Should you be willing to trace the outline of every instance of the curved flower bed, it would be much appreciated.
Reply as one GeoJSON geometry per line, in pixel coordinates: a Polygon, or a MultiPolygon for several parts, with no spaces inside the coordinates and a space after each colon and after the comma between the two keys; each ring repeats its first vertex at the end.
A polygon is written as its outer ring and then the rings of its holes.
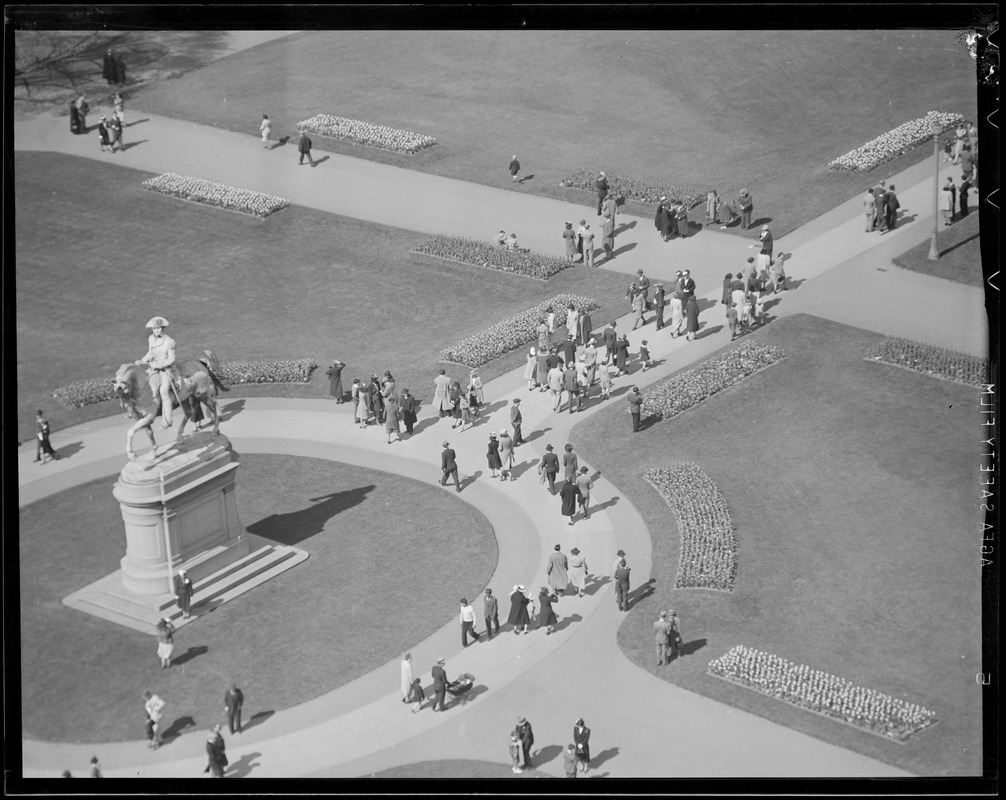
{"type": "MultiPolygon", "coordinates": [[[[222,363],[217,374],[225,383],[234,384],[269,383],[306,383],[310,381],[312,372],[319,366],[313,359],[301,359],[297,360],[279,360],[252,362],[238,361],[222,363]]],[[[80,381],[53,390],[51,396],[68,408],[77,408],[106,401],[116,398],[112,377],[80,381]]]]}
{"type": "Polygon", "coordinates": [[[674,588],[704,588],[731,592],[734,587],[737,570],[737,541],[734,525],[723,497],[714,483],[696,463],[683,463],[673,467],[647,470],[643,475],[664,498],[677,517],[682,542],[678,570],[674,588]]]}
{"type": "Polygon", "coordinates": [[[318,114],[299,123],[298,127],[315,134],[346,140],[361,144],[409,154],[413,154],[436,144],[436,139],[430,136],[327,114],[318,114]]]}
{"type": "Polygon", "coordinates": [[[956,125],[964,119],[961,114],[930,111],[923,117],[904,123],[855,149],[829,162],[828,169],[856,172],[868,171],[883,163],[891,160],[922,143],[932,139],[931,123],[935,121],[939,123],[944,131],[956,125]]]}
{"type": "Polygon", "coordinates": [[[928,375],[939,377],[973,386],[980,387],[988,383],[990,372],[989,360],[922,343],[896,337],[887,337],[869,351],[867,358],[873,360],[903,367],[928,375]]]}
{"type": "MultiPolygon", "coordinates": [[[[664,195],[670,200],[684,201],[689,209],[705,201],[709,189],[687,184],[683,185],[671,184],[665,185],[652,183],[625,176],[606,174],[609,185],[609,192],[615,195],[623,195],[627,198],[646,203],[657,203],[664,195]]],[[[577,169],[562,179],[559,185],[596,193],[596,182],[599,171],[586,169],[577,169]]]]}
{"type": "Polygon", "coordinates": [[[237,188],[198,178],[170,173],[166,173],[143,182],[142,186],[149,190],[192,201],[256,216],[263,218],[289,205],[289,200],[249,190],[237,188]]]}
{"type": "Polygon", "coordinates": [[[652,387],[644,398],[643,411],[662,420],[667,420],[687,410],[707,398],[717,393],[784,358],[787,354],[778,347],[751,342],[746,342],[720,356],[704,361],[694,368],[678,374],[652,387]]]}
{"type": "Polygon", "coordinates": [[[526,251],[510,251],[492,243],[445,235],[438,235],[419,244],[412,252],[515,274],[545,280],[573,265],[563,259],[526,251]]]}
{"type": "Polygon", "coordinates": [[[442,359],[471,367],[479,367],[501,356],[520,348],[537,339],[537,325],[552,310],[560,317],[570,303],[589,312],[600,307],[595,301],[589,298],[567,294],[560,294],[531,308],[444,349],[441,353],[442,359]]]}
{"type": "Polygon", "coordinates": [[[902,743],[908,740],[913,734],[934,724],[937,720],[934,712],[915,704],[906,702],[874,690],[854,685],[842,678],[787,661],[775,655],[738,645],[722,656],[709,663],[708,674],[732,681],[799,707],[819,713],[902,743]]]}

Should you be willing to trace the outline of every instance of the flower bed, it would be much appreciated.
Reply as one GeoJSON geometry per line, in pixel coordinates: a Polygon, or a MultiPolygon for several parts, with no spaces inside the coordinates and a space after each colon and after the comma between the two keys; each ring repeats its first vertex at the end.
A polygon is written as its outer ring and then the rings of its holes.
{"type": "Polygon", "coordinates": [[[674,588],[704,588],[731,592],[734,587],[737,570],[737,541],[734,525],[723,497],[717,487],[697,464],[683,463],[673,467],[647,470],[643,475],[664,498],[676,515],[682,542],[678,570],[674,588]]]}
{"type": "Polygon", "coordinates": [[[412,251],[419,254],[437,257],[490,269],[546,280],[573,265],[563,259],[526,251],[511,251],[492,243],[452,236],[439,235],[420,244],[412,251]]]}
{"type": "Polygon", "coordinates": [[[298,127],[315,134],[342,139],[365,145],[409,154],[413,154],[436,144],[436,139],[430,136],[327,114],[318,114],[299,123],[298,127]]]}
{"type": "Polygon", "coordinates": [[[867,353],[869,359],[903,367],[925,374],[979,387],[986,385],[989,379],[990,367],[988,360],[922,343],[895,337],[887,337],[867,353]]]}
{"type": "Polygon", "coordinates": [[[905,153],[922,143],[932,139],[932,121],[938,122],[944,131],[957,125],[964,118],[961,114],[930,111],[924,117],[907,122],[891,130],[830,162],[827,169],[857,172],[866,172],[905,153]]]}
{"type": "Polygon", "coordinates": [[[908,740],[913,734],[934,724],[937,720],[934,712],[915,704],[906,702],[874,690],[854,685],[845,679],[787,661],[775,655],[738,645],[725,654],[709,663],[708,674],[735,682],[796,706],[819,713],[902,743],[908,740]]]}
{"type": "Polygon", "coordinates": [[[452,345],[441,352],[442,359],[473,367],[479,367],[501,356],[520,348],[537,339],[537,325],[551,311],[555,311],[557,318],[562,316],[570,303],[589,312],[600,307],[595,301],[589,298],[567,294],[561,294],[452,345]]]}
{"type": "Polygon", "coordinates": [[[170,173],[166,173],[143,182],[142,186],[149,190],[192,201],[256,216],[263,218],[289,205],[289,200],[249,190],[237,188],[198,178],[170,173]]]}
{"type": "MultiPolygon", "coordinates": [[[[620,175],[606,174],[610,195],[624,195],[626,199],[632,199],[646,203],[656,203],[665,195],[669,201],[683,201],[689,209],[705,201],[709,189],[691,185],[655,184],[620,175]]],[[[559,185],[596,193],[597,170],[577,169],[562,179],[559,185]]]]}
{"type": "Polygon", "coordinates": [[[652,387],[645,396],[643,407],[644,413],[665,420],[672,418],[717,393],[784,358],[786,354],[777,347],[748,341],[720,356],[704,361],[694,368],[678,374],[652,387]]]}
{"type": "MultiPolygon", "coordinates": [[[[221,364],[217,374],[224,383],[235,384],[270,383],[306,383],[310,381],[312,372],[319,366],[312,358],[298,360],[278,360],[254,362],[235,361],[221,364]]],[[[114,379],[110,377],[80,381],[53,390],[51,396],[68,408],[77,408],[117,398],[113,386],[114,379]]]]}

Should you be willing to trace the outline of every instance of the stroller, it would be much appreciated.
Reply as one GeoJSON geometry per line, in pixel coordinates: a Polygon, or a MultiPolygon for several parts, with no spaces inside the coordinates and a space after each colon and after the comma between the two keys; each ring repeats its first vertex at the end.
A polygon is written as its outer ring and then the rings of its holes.
{"type": "Polygon", "coordinates": [[[470,698],[468,694],[473,687],[475,682],[474,676],[469,673],[465,673],[460,675],[457,679],[448,683],[447,688],[447,692],[454,697],[458,698],[458,702],[462,705],[466,704],[470,698]]]}

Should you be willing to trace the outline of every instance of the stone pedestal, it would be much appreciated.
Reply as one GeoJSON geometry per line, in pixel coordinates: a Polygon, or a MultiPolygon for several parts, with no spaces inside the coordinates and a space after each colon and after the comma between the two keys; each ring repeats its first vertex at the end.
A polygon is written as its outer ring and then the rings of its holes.
{"type": "Polygon", "coordinates": [[[130,462],[123,468],[112,492],[120,507],[125,528],[126,552],[120,562],[121,569],[64,598],[63,604],[154,636],[156,622],[164,616],[179,628],[308,558],[307,551],[275,544],[246,532],[238,516],[235,492],[238,460],[227,437],[206,432],[158,448],[152,457],[130,462]],[[191,619],[183,620],[174,596],[174,576],[183,568],[194,583],[191,619]]]}

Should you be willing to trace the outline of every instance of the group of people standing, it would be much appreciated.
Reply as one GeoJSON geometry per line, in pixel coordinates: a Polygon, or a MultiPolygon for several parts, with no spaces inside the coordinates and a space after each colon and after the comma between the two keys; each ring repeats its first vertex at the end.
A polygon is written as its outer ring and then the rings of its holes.
{"type": "Polygon", "coordinates": [[[950,226],[954,222],[967,216],[970,212],[969,197],[973,187],[973,183],[969,174],[963,174],[959,185],[955,185],[952,177],[948,176],[940,192],[940,205],[944,226],[950,226]]]}
{"type": "MultiPolygon", "coordinates": [[[[407,434],[411,435],[417,420],[417,402],[408,389],[398,392],[395,380],[390,371],[385,371],[383,379],[374,374],[365,383],[358,378],[354,379],[350,392],[351,401],[354,408],[354,418],[361,429],[366,429],[373,418],[377,424],[383,424],[387,435],[388,444],[392,443],[394,435],[401,442],[401,426],[404,422],[407,434]]],[[[329,368],[330,394],[335,397],[337,402],[342,402],[343,396],[341,377],[341,372],[345,365],[336,360],[329,368]]]]}
{"type": "Polygon", "coordinates": [[[869,188],[863,201],[865,220],[865,229],[868,233],[878,229],[882,234],[895,228],[897,220],[897,213],[900,208],[900,203],[895,192],[895,188],[893,184],[885,188],[884,182],[880,181],[876,187],[869,188]]]}
{"type": "MultiPolygon", "coordinates": [[[[626,293],[627,298],[634,315],[633,329],[646,325],[645,312],[649,310],[655,311],[654,320],[656,331],[669,326],[672,340],[683,334],[689,342],[694,339],[699,329],[699,307],[695,294],[696,284],[688,269],[676,271],[674,286],[668,295],[663,283],[653,284],[654,292],[652,301],[649,296],[650,281],[641,270],[637,270],[637,279],[632,282],[626,293]],[[664,320],[665,308],[670,317],[670,322],[664,320]]],[[[645,339],[641,347],[640,359],[645,370],[649,363],[649,353],[645,339]]]]}

